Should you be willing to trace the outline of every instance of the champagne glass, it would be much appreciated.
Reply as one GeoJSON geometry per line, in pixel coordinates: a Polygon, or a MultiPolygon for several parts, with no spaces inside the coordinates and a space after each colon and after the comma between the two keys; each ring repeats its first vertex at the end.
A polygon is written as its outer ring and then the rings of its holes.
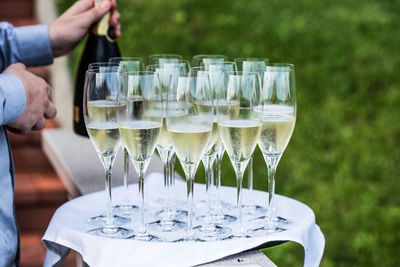
{"type": "MultiPolygon", "coordinates": [[[[170,241],[175,241],[170,238],[180,239],[178,234],[173,235],[172,233],[186,229],[186,224],[181,221],[187,214],[187,212],[177,208],[172,197],[173,193],[174,178],[173,159],[175,156],[171,141],[168,134],[166,123],[166,106],[168,86],[171,75],[177,75],[185,78],[188,74],[189,66],[188,62],[181,60],[178,61],[173,63],[169,62],[160,64],[150,65],[146,67],[147,70],[156,72],[159,78],[163,101],[163,106],[158,107],[158,111],[163,117],[163,124],[157,148],[159,154],[164,166],[164,185],[166,198],[165,201],[161,201],[163,205],[162,209],[154,214],[160,218],[160,219],[146,225],[153,233],[153,234],[162,239],[167,239],[170,241]]],[[[178,113],[175,115],[179,116],[181,114],[178,113]]]]}
{"type": "MultiPolygon", "coordinates": [[[[164,100],[162,109],[164,118],[163,129],[162,133],[167,133],[165,120],[166,114],[165,110],[166,106],[166,99],[168,88],[169,82],[172,74],[177,74],[185,76],[189,73],[190,67],[188,61],[182,60],[177,60],[173,62],[165,62],[158,64],[148,65],[145,70],[156,72],[160,78],[160,83],[162,94],[164,100]]],[[[174,183],[175,176],[174,169],[175,153],[173,150],[171,143],[168,139],[168,134],[161,134],[161,135],[157,149],[163,161],[165,161],[167,157],[165,155],[167,152],[170,158],[168,164],[169,173],[173,174],[167,174],[164,178],[164,184],[166,187],[170,186],[170,192],[174,183]]],[[[176,215],[186,215],[186,213],[181,210],[169,210],[176,215]],[[175,214],[177,212],[180,214],[175,214]]],[[[170,208],[173,208],[174,201],[170,199],[173,206],[170,208]]],[[[164,200],[159,202],[165,202],[164,200]]]]}
{"type": "Polygon", "coordinates": [[[171,63],[176,62],[179,60],[182,60],[182,56],[177,54],[153,54],[148,56],[148,65],[161,64],[167,62],[171,63]]]}
{"type": "MultiPolygon", "coordinates": [[[[258,72],[261,78],[263,75],[269,62],[267,58],[235,58],[234,61],[237,65],[239,71],[248,72],[258,72]]],[[[255,204],[253,193],[253,154],[249,162],[248,177],[248,182],[249,196],[247,202],[247,204],[243,206],[246,210],[248,215],[253,216],[251,217],[257,216],[261,216],[259,215],[265,214],[266,210],[264,207],[255,204]]]]}
{"type": "MultiPolygon", "coordinates": [[[[95,62],[88,65],[88,70],[98,72],[98,73],[121,72],[119,68],[119,64],[115,63],[105,62],[95,62]]],[[[88,219],[87,222],[90,224],[98,226],[103,226],[105,223],[107,217],[104,215],[99,215],[88,219]]],[[[115,223],[119,225],[122,224],[126,224],[130,222],[130,219],[125,217],[116,215],[114,213],[113,218],[115,223]]],[[[124,215],[128,215],[130,214],[126,214],[124,215]]]]}
{"type": "Polygon", "coordinates": [[[121,73],[114,68],[105,68],[88,70],[86,74],[84,89],[84,102],[83,108],[85,124],[90,138],[94,146],[105,169],[106,203],[106,215],[101,215],[90,219],[90,222],[94,222],[101,227],[88,231],[91,233],[98,235],[117,238],[126,238],[132,236],[132,231],[128,229],[117,226],[116,216],[113,216],[112,207],[111,175],[112,167],[115,157],[120,145],[120,138],[117,121],[117,111],[125,109],[125,105],[119,101],[119,95],[121,91],[121,73]]]}
{"type": "MultiPolygon", "coordinates": [[[[212,201],[212,218],[214,223],[220,226],[235,221],[237,218],[223,211],[225,209],[232,210],[233,207],[228,203],[220,200],[221,173],[222,157],[225,151],[222,142],[218,139],[219,146],[216,153],[216,170],[217,176],[214,182],[214,173],[212,169],[209,173],[210,177],[210,185],[216,185],[212,189],[211,195],[212,201]]],[[[224,72],[228,72],[237,71],[236,63],[232,62],[224,61],[223,63],[219,62],[216,62],[205,65],[204,63],[200,63],[202,69],[203,68],[209,72],[210,80],[211,87],[213,92],[213,97],[216,98],[217,91],[222,89],[224,84],[222,79],[224,72]]],[[[222,101],[216,101],[216,99],[214,104],[220,107],[224,106],[226,104],[222,101]]],[[[203,158],[203,163],[206,167],[209,162],[203,158]]]]}
{"type": "Polygon", "coordinates": [[[192,221],[193,217],[193,198],[194,176],[202,156],[207,150],[213,127],[213,106],[203,104],[208,103],[212,103],[212,95],[210,89],[210,82],[208,72],[193,70],[188,76],[176,75],[172,75],[170,80],[167,101],[166,120],[169,137],[171,142],[184,170],[187,183],[187,204],[188,210],[187,233],[186,239],[194,239],[194,234],[192,221]]]}
{"type": "Polygon", "coordinates": [[[222,86],[224,78],[223,76],[224,72],[222,71],[203,71],[204,67],[193,67],[190,72],[201,72],[208,73],[210,78],[210,85],[208,88],[212,97],[211,101],[200,101],[196,106],[199,110],[212,107],[214,111],[212,132],[206,152],[203,154],[202,159],[205,170],[206,192],[206,204],[207,208],[202,225],[195,227],[197,238],[207,241],[210,240],[221,240],[230,236],[232,232],[230,228],[218,225],[213,222],[211,204],[211,188],[213,184],[213,169],[212,167],[220,146],[221,141],[220,141],[218,129],[218,122],[216,113],[217,101],[216,97],[217,89],[222,86]]]}
{"type": "Polygon", "coordinates": [[[226,105],[217,108],[219,132],[222,141],[234,168],[236,174],[237,188],[237,211],[239,227],[236,236],[245,236],[245,232],[242,217],[242,187],[243,175],[252,154],[259,139],[261,131],[261,123],[258,118],[254,116],[254,104],[259,96],[260,84],[258,73],[244,72],[227,72],[225,76],[225,89],[218,92],[218,101],[223,101],[226,105]]]}
{"type": "Polygon", "coordinates": [[[197,55],[193,56],[192,61],[192,66],[197,67],[202,65],[203,63],[206,67],[206,65],[213,64],[221,64],[228,60],[227,56],[223,55],[209,54],[200,54],[202,55],[197,55]]]}
{"type": "Polygon", "coordinates": [[[294,66],[290,64],[275,63],[268,66],[265,71],[260,103],[256,108],[256,114],[262,121],[262,130],[260,139],[258,143],[268,168],[268,202],[269,204],[267,216],[264,216],[264,227],[249,231],[249,235],[254,235],[267,234],[272,232],[284,230],[284,226],[290,222],[282,217],[277,217],[275,214],[274,202],[276,170],[283,153],[287,146],[294,129],[296,118],[296,103],[294,66]]]}
{"type": "MultiPolygon", "coordinates": [[[[232,210],[233,206],[230,204],[220,199],[221,173],[222,160],[225,150],[222,142],[219,142],[219,147],[216,154],[216,179],[211,183],[215,184],[212,209],[212,217],[214,222],[218,225],[223,225],[235,221],[237,218],[234,216],[230,215],[222,211],[225,209],[232,210]]],[[[210,79],[211,85],[214,91],[215,97],[218,90],[222,89],[223,85],[220,78],[224,72],[230,72],[237,71],[237,67],[235,62],[224,61],[223,63],[214,62],[207,65],[201,64],[204,68],[210,72],[210,79]]],[[[222,108],[226,104],[222,101],[216,101],[216,104],[222,108]]],[[[211,180],[215,179],[212,175],[211,180]]]]}
{"type": "Polygon", "coordinates": [[[157,84],[158,80],[157,75],[152,72],[135,71],[123,73],[124,87],[124,96],[120,98],[126,102],[126,109],[118,111],[118,126],[122,141],[128,152],[138,176],[138,182],[140,198],[138,229],[135,233],[134,240],[150,240],[154,237],[147,233],[144,221],[144,206],[145,202],[144,185],[144,175],[157,144],[162,125],[162,114],[154,112],[154,108],[162,103],[160,88],[157,84]]]}
{"type": "MultiPolygon", "coordinates": [[[[123,180],[124,194],[124,198],[122,203],[114,206],[114,210],[117,212],[128,215],[133,211],[139,208],[135,205],[131,204],[133,202],[130,199],[128,187],[129,167],[129,156],[128,152],[126,148],[124,148],[124,173],[123,180]]],[[[115,65],[119,66],[119,71],[121,72],[144,71],[144,63],[142,58],[136,57],[113,57],[109,59],[109,65],[115,65]]]]}

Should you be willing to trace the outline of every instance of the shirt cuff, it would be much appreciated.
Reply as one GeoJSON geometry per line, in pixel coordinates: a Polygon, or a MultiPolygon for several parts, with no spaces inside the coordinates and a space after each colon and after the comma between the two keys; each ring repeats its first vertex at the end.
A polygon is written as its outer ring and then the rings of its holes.
{"type": "Polygon", "coordinates": [[[26,102],[26,94],[25,89],[23,84],[17,76],[10,74],[0,74],[0,100],[1,104],[0,109],[0,121],[2,126],[14,122],[23,112],[25,108],[26,102]]]}
{"type": "Polygon", "coordinates": [[[19,51],[21,56],[21,60],[25,65],[30,66],[48,65],[53,63],[53,56],[50,44],[49,35],[49,26],[46,24],[40,24],[42,25],[27,26],[19,27],[15,28],[16,37],[19,51]]]}

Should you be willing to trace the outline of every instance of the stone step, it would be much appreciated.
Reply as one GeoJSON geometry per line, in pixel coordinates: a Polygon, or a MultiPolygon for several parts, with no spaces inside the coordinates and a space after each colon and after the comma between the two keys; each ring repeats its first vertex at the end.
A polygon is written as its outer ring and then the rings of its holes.
{"type": "Polygon", "coordinates": [[[1,0],[0,3],[0,17],[2,20],[6,20],[8,21],[16,18],[21,19],[33,19],[34,17],[34,0],[1,0]]]}

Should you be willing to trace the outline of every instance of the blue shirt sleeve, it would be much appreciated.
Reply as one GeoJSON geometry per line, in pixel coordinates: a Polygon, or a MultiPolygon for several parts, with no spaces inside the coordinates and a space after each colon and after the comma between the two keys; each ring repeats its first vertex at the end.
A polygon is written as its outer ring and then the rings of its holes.
{"type": "Polygon", "coordinates": [[[23,63],[27,66],[32,66],[47,65],[53,63],[53,56],[50,44],[48,25],[44,24],[31,26],[26,26],[14,28],[12,25],[6,22],[0,22],[0,70],[2,71],[10,65],[17,62],[23,63]]]}
{"type": "Polygon", "coordinates": [[[25,89],[22,83],[19,78],[12,74],[0,74],[0,126],[3,126],[13,122],[21,115],[25,108],[26,102],[26,96],[25,89]]]}

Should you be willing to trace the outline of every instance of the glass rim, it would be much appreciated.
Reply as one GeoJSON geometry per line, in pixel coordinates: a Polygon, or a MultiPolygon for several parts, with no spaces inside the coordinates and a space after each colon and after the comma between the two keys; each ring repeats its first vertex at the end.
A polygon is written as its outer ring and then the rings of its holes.
{"type": "Polygon", "coordinates": [[[290,63],[270,63],[270,64],[266,66],[266,72],[271,71],[269,72],[284,71],[294,71],[294,64],[290,63]]]}
{"type": "Polygon", "coordinates": [[[183,59],[182,55],[178,54],[168,53],[158,53],[156,54],[152,54],[147,57],[150,58],[176,58],[183,59]]]}
{"type": "Polygon", "coordinates": [[[240,57],[238,58],[234,58],[234,62],[238,62],[236,61],[243,62],[243,61],[258,62],[263,61],[269,63],[269,59],[268,58],[258,57],[240,57]]]}
{"type": "Polygon", "coordinates": [[[222,58],[227,59],[229,58],[225,55],[219,54],[197,54],[199,55],[195,55],[191,58],[193,59],[197,59],[212,58],[222,58]]]}
{"type": "Polygon", "coordinates": [[[88,65],[88,70],[93,68],[104,67],[118,67],[119,65],[119,63],[113,62],[94,62],[89,64],[88,65]]]}
{"type": "Polygon", "coordinates": [[[97,67],[90,69],[87,70],[86,73],[100,74],[103,73],[115,73],[120,75],[123,74],[116,66],[104,66],[103,68],[97,67]]]}
{"type": "MultiPolygon", "coordinates": [[[[216,66],[232,65],[237,65],[236,62],[232,61],[225,61],[225,60],[221,63],[216,63],[214,62],[207,64],[207,66],[213,65],[214,66],[218,65],[216,66]]],[[[202,63],[202,66],[206,66],[206,63],[205,65],[202,61],[201,65],[202,63]]]]}
{"type": "MultiPolygon", "coordinates": [[[[188,61],[186,60],[178,60],[178,62],[172,62],[162,63],[165,64],[182,64],[184,63],[188,65],[186,66],[190,68],[190,65],[188,61]]],[[[146,69],[150,67],[156,68],[159,67],[157,68],[162,68],[162,64],[158,63],[154,63],[156,64],[150,64],[146,66],[146,69]]],[[[181,66],[176,66],[179,67],[181,66]]]]}
{"type": "Polygon", "coordinates": [[[114,63],[114,62],[116,63],[115,59],[116,60],[120,60],[117,62],[126,61],[139,61],[144,62],[144,59],[140,57],[111,57],[109,60],[110,63],[114,63]]]}

